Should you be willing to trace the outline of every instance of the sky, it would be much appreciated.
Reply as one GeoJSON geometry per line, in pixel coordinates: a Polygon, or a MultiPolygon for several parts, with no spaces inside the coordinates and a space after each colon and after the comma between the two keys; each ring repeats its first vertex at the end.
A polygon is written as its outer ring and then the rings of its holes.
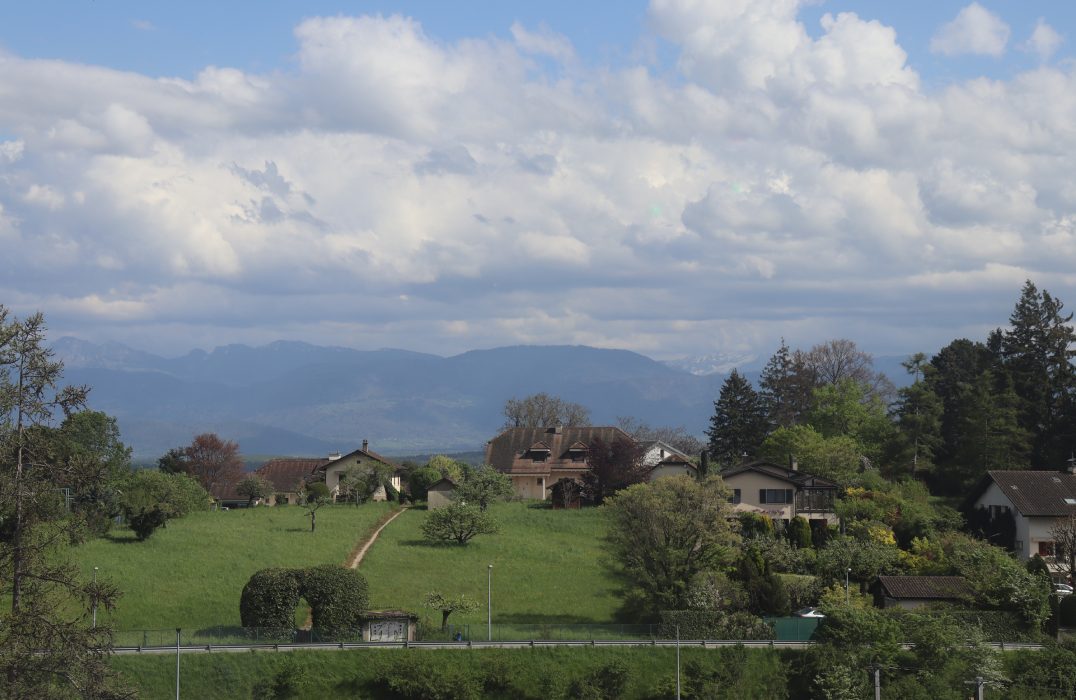
{"type": "Polygon", "coordinates": [[[116,342],[170,356],[231,343],[264,344],[281,338],[364,349],[394,347],[441,354],[514,344],[582,344],[633,350],[660,359],[713,354],[767,357],[783,338],[795,348],[842,336],[879,355],[933,351],[957,337],[981,338],[1006,321],[1026,278],[1076,306],[1076,3],[687,0],[516,3],[503,1],[146,3],[122,0],[42,1],[0,7],[0,303],[17,315],[43,310],[53,334],[116,342]]]}

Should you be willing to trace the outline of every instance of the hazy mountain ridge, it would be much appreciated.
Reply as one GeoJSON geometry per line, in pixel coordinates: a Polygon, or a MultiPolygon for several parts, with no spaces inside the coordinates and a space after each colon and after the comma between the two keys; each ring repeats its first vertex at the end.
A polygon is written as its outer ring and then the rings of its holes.
{"type": "MultiPolygon", "coordinates": [[[[384,454],[478,450],[501,429],[504,400],[544,391],[588,406],[596,423],[612,424],[618,416],[631,416],[654,425],[684,426],[693,434],[703,434],[725,374],[696,375],[629,351],[576,346],[517,346],[471,351],[450,357],[392,349],[364,351],[281,340],[262,347],[228,345],[209,352],[197,350],[177,358],[165,358],[114,343],[99,345],[72,338],[61,338],[52,346],[66,366],[66,382],[91,385],[90,407],[117,416],[125,440],[140,457],[152,456],[188,442],[197,432],[212,431],[238,441],[246,454],[314,454],[356,448],[364,438],[384,454]]],[[[744,374],[757,383],[757,369],[744,374]]]]}

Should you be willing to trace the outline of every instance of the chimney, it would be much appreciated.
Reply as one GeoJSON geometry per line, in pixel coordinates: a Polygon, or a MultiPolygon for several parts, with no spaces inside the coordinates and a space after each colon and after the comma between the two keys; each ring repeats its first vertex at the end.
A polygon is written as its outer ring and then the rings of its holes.
{"type": "Polygon", "coordinates": [[[1071,455],[1070,452],[1070,458],[1066,462],[1066,473],[1073,475],[1076,475],[1076,455],[1071,455]]]}
{"type": "Polygon", "coordinates": [[[558,434],[558,435],[563,433],[563,426],[561,425],[556,425],[554,428],[554,434],[558,434]]]}
{"type": "Polygon", "coordinates": [[[795,456],[790,454],[789,457],[789,466],[791,471],[798,471],[798,462],[795,456]]]}
{"type": "Polygon", "coordinates": [[[368,441],[369,440],[365,439],[362,442],[362,449],[365,453],[368,449],[368,441]]]}

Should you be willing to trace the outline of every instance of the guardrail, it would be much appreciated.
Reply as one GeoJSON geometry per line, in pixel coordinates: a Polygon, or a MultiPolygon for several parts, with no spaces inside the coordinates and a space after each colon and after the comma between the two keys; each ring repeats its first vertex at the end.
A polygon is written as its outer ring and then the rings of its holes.
{"type": "MultiPolygon", "coordinates": [[[[247,644],[165,645],[127,647],[113,647],[113,654],[123,654],[220,653],[255,651],[333,650],[356,649],[447,649],[462,650],[496,648],[585,647],[648,646],[714,649],[727,647],[803,649],[815,645],[813,641],[743,640],[693,640],[640,639],[636,640],[527,640],[505,641],[466,641],[460,642],[438,641],[408,642],[312,642],[302,643],[290,642],[247,644]]],[[[1002,651],[1040,650],[1045,647],[1041,644],[1018,642],[994,642],[987,645],[1002,651]]],[[[903,648],[911,649],[914,645],[904,643],[903,648]]]]}

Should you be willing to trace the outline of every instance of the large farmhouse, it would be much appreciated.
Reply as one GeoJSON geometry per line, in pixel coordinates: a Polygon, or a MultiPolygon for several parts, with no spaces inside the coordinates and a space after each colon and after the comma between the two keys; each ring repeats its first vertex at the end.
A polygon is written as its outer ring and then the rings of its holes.
{"type": "Polygon", "coordinates": [[[546,428],[509,428],[487,443],[485,461],[494,468],[510,476],[517,498],[544,500],[548,498],[554,484],[565,478],[580,481],[588,468],[587,457],[588,445],[596,438],[608,443],[618,440],[633,440],[628,434],[616,427],[590,427],[559,426],[546,428]]]}
{"type": "MultiPolygon", "coordinates": [[[[270,460],[255,472],[273,484],[274,494],[264,501],[269,505],[283,505],[299,503],[303,489],[308,482],[320,481],[325,483],[334,499],[340,495],[340,477],[350,467],[378,463],[394,469],[389,481],[395,489],[400,490],[401,478],[395,465],[387,459],[369,450],[368,441],[364,440],[361,448],[343,455],[336,453],[320,458],[280,458],[270,460]]],[[[384,501],[387,496],[384,487],[380,486],[371,497],[376,501],[384,501]]]]}

